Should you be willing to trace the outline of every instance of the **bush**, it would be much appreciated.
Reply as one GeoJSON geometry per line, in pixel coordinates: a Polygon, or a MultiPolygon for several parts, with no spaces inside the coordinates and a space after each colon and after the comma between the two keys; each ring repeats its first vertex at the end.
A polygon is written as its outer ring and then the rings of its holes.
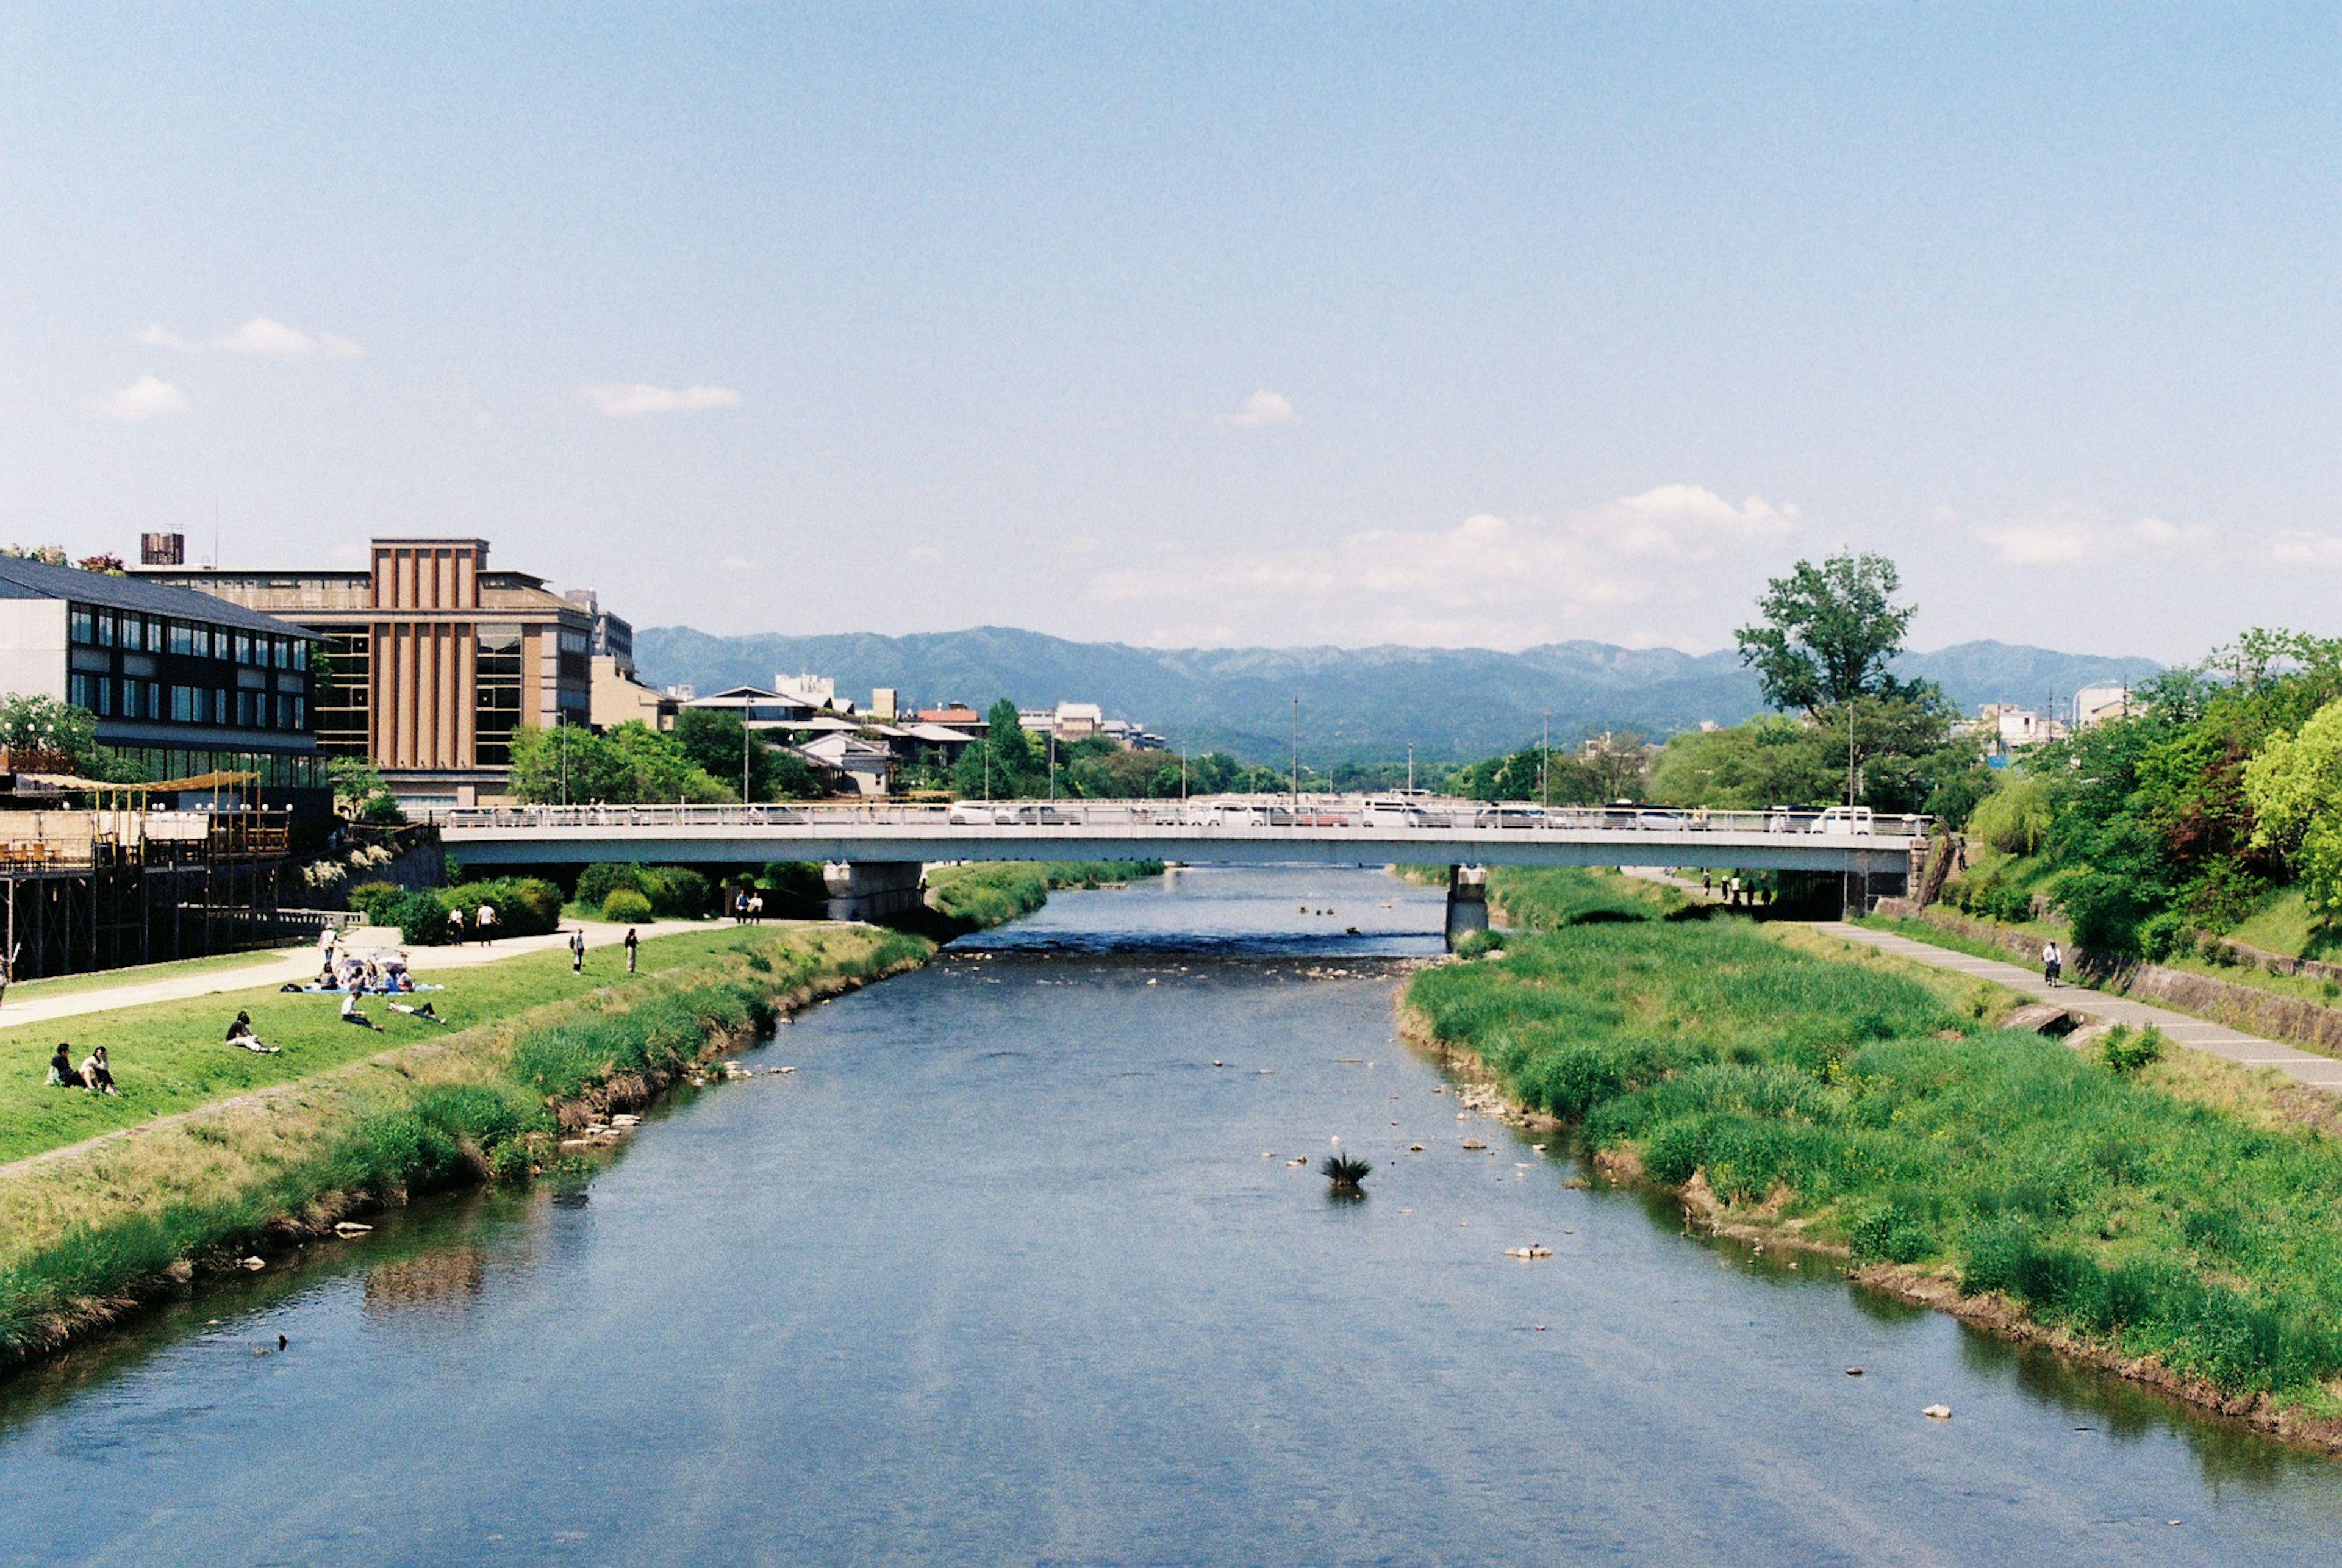
{"type": "Polygon", "coordinates": [[[2167,1038],[2152,1024],[2135,1032],[2127,1024],[2116,1024],[2100,1042],[2100,1055],[2109,1068],[2122,1075],[2132,1075],[2160,1059],[2165,1052],[2167,1038]]]}
{"type": "Polygon", "coordinates": [[[611,892],[601,904],[600,912],[603,919],[613,923],[634,924],[647,922],[652,918],[653,907],[649,899],[641,893],[628,888],[619,888],[611,892]]]}
{"type": "Polygon", "coordinates": [[[380,901],[377,912],[369,912],[368,919],[379,924],[397,926],[404,941],[408,945],[445,945],[453,937],[448,922],[449,906],[437,893],[425,890],[402,894],[395,899],[380,901]]]}
{"type": "Polygon", "coordinates": [[[707,878],[693,869],[601,863],[589,866],[581,874],[576,885],[576,902],[589,908],[605,908],[613,894],[626,892],[642,896],[654,914],[666,918],[698,918],[709,913],[715,894],[707,878]]]}
{"type": "Polygon", "coordinates": [[[347,900],[349,907],[362,914],[370,924],[383,925],[395,924],[385,913],[407,895],[408,891],[390,883],[376,881],[358,884],[348,890],[347,900]]]}
{"type": "Polygon", "coordinates": [[[1502,953],[1506,940],[1499,931],[1483,930],[1468,933],[1457,942],[1454,953],[1458,959],[1470,960],[1502,953]]]}
{"type": "Polygon", "coordinates": [[[2176,954],[2183,955],[2193,947],[2195,941],[2187,917],[2182,912],[2167,910],[2152,916],[2140,924],[2138,935],[2138,945],[2142,956],[2151,962],[2158,962],[2176,954]]]}
{"type": "Polygon", "coordinates": [[[473,924],[477,908],[485,904],[495,912],[495,935],[519,936],[549,934],[558,928],[563,904],[561,892],[551,884],[535,878],[501,878],[461,884],[445,891],[442,921],[446,908],[464,910],[467,928],[473,924]]]}

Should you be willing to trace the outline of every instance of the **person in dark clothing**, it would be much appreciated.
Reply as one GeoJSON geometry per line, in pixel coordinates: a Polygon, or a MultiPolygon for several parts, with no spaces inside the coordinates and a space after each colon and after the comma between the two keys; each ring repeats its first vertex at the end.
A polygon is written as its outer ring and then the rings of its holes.
{"type": "Polygon", "coordinates": [[[623,940],[627,974],[636,974],[638,938],[636,928],[629,927],[623,940]]]}
{"type": "Polygon", "coordinates": [[[69,1044],[60,1042],[48,1064],[49,1070],[47,1083],[51,1086],[80,1088],[87,1087],[72,1061],[69,1044]]]}
{"type": "Polygon", "coordinates": [[[258,1054],[279,1054],[279,1048],[267,1046],[259,1041],[255,1035],[248,1012],[240,1010],[236,1017],[228,1027],[225,1043],[258,1054]]]}
{"type": "Polygon", "coordinates": [[[568,944],[573,957],[573,973],[582,974],[583,963],[586,946],[582,927],[573,932],[568,944]]]}
{"type": "Polygon", "coordinates": [[[81,1069],[81,1075],[86,1087],[94,1092],[111,1094],[118,1092],[108,1063],[105,1046],[95,1046],[90,1056],[85,1060],[81,1069]]]}

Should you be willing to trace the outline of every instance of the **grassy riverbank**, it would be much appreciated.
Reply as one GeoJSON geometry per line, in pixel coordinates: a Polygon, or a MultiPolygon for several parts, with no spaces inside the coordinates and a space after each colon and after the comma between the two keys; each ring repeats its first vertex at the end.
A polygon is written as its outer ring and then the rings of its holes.
{"type": "Polygon", "coordinates": [[[1523,1104],[1575,1124],[1608,1168],[1673,1186],[1717,1223],[1842,1250],[1872,1277],[1957,1291],[1978,1316],[1999,1311],[2207,1401],[2277,1423],[2342,1413],[2329,1383],[2342,1373],[2342,1151],[2334,1138],[2284,1116],[2258,1075],[2197,1058],[2167,1059],[2127,1073],[2041,1037],[1988,1028],[1999,1003],[1965,981],[1965,994],[1877,960],[1835,956],[1809,932],[1784,940],[1741,920],[1598,924],[1514,938],[1504,956],[1425,972],[1405,999],[1416,1032],[1476,1055],[1523,1104]]]}
{"type": "Polygon", "coordinates": [[[1049,891],[1117,885],[1163,873],[1162,861],[1102,862],[990,862],[931,867],[926,874],[928,905],[946,917],[977,929],[992,928],[1030,914],[1046,904],[1049,891]]]}
{"type": "MultiPolygon", "coordinates": [[[[580,995],[559,954],[482,969],[464,977],[467,1026],[402,1041],[330,1023],[344,1033],[306,1057],[251,1058],[250,1072],[275,1075],[247,1086],[214,1080],[209,1102],[94,1144],[77,1144],[0,1171],[0,1363],[55,1346],[208,1267],[231,1266],[239,1252],[321,1233],[336,1219],[420,1191],[485,1179],[523,1179],[564,1159],[561,1133],[608,1110],[638,1104],[716,1052],[736,1048],[780,1012],[924,961],[934,949],[919,938],[867,927],[809,926],[788,930],[727,928],[645,944],[642,974],[593,975],[580,995]]],[[[201,1019],[204,1040],[183,1050],[246,1065],[218,1040],[217,1015],[240,1004],[232,995],[76,1019],[76,1035],[95,1040],[109,1029],[168,1035],[153,1062],[159,1076],[201,1019]]],[[[268,1022],[254,1008],[265,1037],[299,1038],[299,1019],[268,1022]]],[[[112,1110],[116,1103],[47,1089],[55,1100],[112,1110]]],[[[147,1118],[171,1102],[158,1086],[147,1118]]],[[[329,1008],[313,996],[281,1000],[329,1008]]]]}

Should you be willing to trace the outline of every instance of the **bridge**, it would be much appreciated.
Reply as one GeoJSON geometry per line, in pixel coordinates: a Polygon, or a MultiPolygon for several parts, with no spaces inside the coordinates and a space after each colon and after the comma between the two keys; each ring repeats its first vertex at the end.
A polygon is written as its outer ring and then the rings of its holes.
{"type": "Polygon", "coordinates": [[[1572,808],[1256,795],[1193,801],[963,802],[954,804],[589,805],[459,808],[435,814],[445,848],[468,869],[608,862],[745,865],[782,860],[826,863],[835,918],[866,918],[896,912],[916,902],[920,866],[932,862],[978,860],[1165,860],[1194,864],[1360,866],[1446,864],[1451,869],[1451,927],[1472,915],[1454,906],[1478,899],[1482,874],[1466,871],[1495,864],[1819,872],[1900,881],[1926,845],[1928,819],[1831,811],[1708,812],[1636,808],[1572,808]]]}

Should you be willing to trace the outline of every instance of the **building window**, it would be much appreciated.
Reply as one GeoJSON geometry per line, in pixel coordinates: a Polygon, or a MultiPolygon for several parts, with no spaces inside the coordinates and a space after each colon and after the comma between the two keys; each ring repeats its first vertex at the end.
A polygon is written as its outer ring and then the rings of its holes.
{"type": "Polygon", "coordinates": [[[73,604],[69,609],[69,639],[74,643],[88,645],[96,643],[95,614],[90,608],[73,604]]]}
{"type": "Polygon", "coordinates": [[[305,640],[294,639],[291,643],[291,667],[297,671],[306,671],[309,666],[309,645],[305,640]]]}
{"type": "Polygon", "coordinates": [[[521,722],[522,631],[517,624],[482,624],[476,628],[475,693],[475,766],[500,767],[509,765],[511,736],[521,722]]]}
{"type": "MultiPolygon", "coordinates": [[[[365,756],[370,747],[371,634],[365,631],[327,633],[322,641],[315,693],[318,701],[315,735],[322,750],[337,754],[365,756]]],[[[302,665],[307,663],[305,650],[297,656],[302,665]]],[[[295,649],[306,650],[306,643],[299,643],[295,649]]]]}
{"type": "Polygon", "coordinates": [[[200,722],[198,704],[204,694],[199,689],[185,685],[175,684],[171,688],[171,718],[175,721],[190,723],[200,722]]]}
{"type": "Polygon", "coordinates": [[[173,620],[168,623],[168,651],[173,654],[185,655],[195,652],[194,639],[195,628],[187,622],[173,620]]]}
{"type": "Polygon", "coordinates": [[[85,674],[75,673],[69,676],[68,700],[71,705],[94,713],[96,709],[95,685],[96,678],[85,674]]]}

